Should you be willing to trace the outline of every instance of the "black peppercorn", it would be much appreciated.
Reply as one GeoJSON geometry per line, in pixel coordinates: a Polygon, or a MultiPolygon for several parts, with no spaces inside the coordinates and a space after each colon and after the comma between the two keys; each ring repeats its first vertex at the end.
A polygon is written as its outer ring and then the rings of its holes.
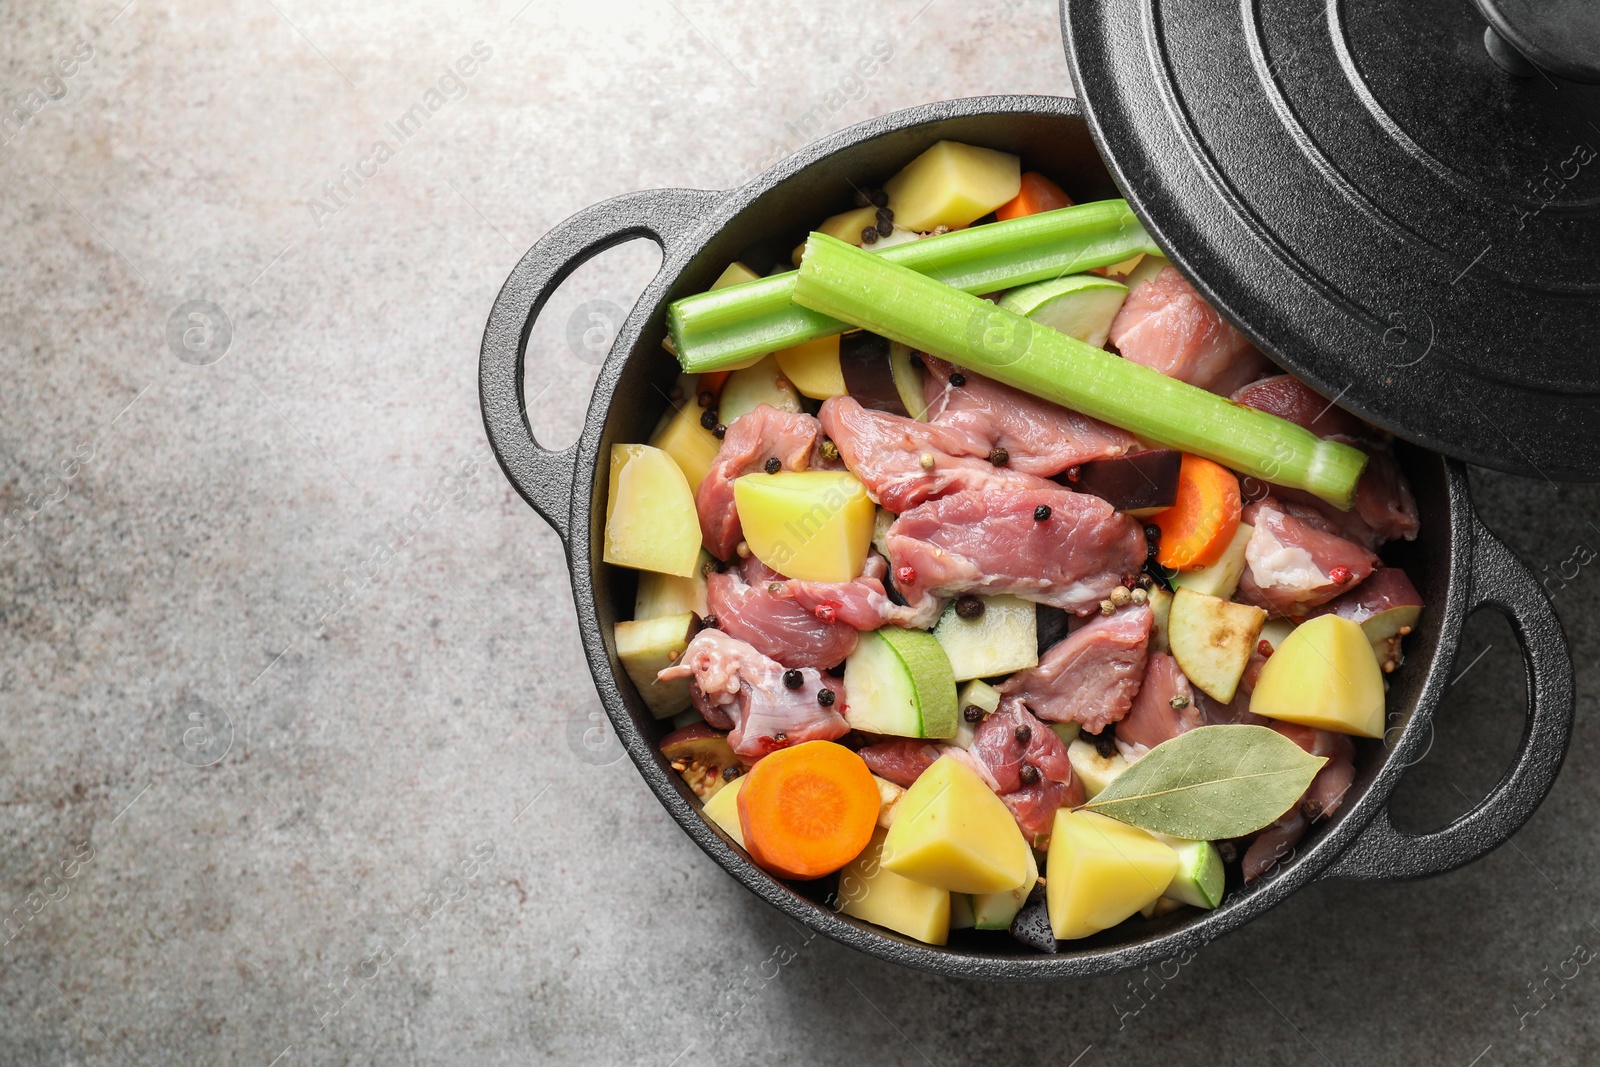
{"type": "Polygon", "coordinates": [[[709,408],[715,399],[714,395],[710,390],[702,391],[698,394],[698,403],[701,408],[709,408]]]}
{"type": "Polygon", "coordinates": [[[1020,772],[1020,779],[1022,784],[1031,786],[1038,783],[1041,777],[1039,769],[1031,763],[1023,763],[1020,772]]]}
{"type": "Polygon", "coordinates": [[[817,696],[817,701],[821,706],[828,707],[834,703],[835,699],[835,692],[831,689],[823,688],[818,691],[817,696]]]}
{"type": "Polygon", "coordinates": [[[1032,735],[1031,725],[1024,723],[1015,727],[1014,736],[1018,744],[1026,745],[1030,742],[1032,735]]]}
{"type": "Polygon", "coordinates": [[[864,245],[869,245],[873,244],[877,241],[879,236],[877,227],[874,225],[865,227],[861,233],[861,240],[864,245]]]}
{"type": "Polygon", "coordinates": [[[702,621],[702,628],[713,630],[718,629],[718,617],[714,614],[707,614],[702,621]]]}
{"type": "Polygon", "coordinates": [[[1009,454],[1007,449],[997,446],[991,450],[988,458],[992,465],[999,466],[1003,466],[1007,464],[1009,460],[1009,454]]]}
{"type": "Polygon", "coordinates": [[[791,690],[798,690],[804,683],[804,679],[800,670],[791,668],[784,671],[782,678],[783,683],[785,687],[791,690]]]}
{"type": "Polygon", "coordinates": [[[727,433],[727,427],[719,422],[711,431],[714,437],[719,440],[723,439],[727,433]]]}
{"type": "Polygon", "coordinates": [[[963,710],[963,717],[966,722],[974,724],[982,721],[985,715],[984,711],[980,706],[973,704],[967,704],[963,710]]]}
{"type": "Polygon", "coordinates": [[[715,409],[711,408],[707,408],[703,413],[700,419],[701,426],[708,430],[713,429],[718,423],[717,413],[715,409]]]}
{"type": "Polygon", "coordinates": [[[1033,513],[1034,520],[1041,522],[1046,521],[1051,517],[1052,511],[1050,506],[1041,504],[1036,507],[1033,513]]]}
{"type": "Polygon", "coordinates": [[[787,742],[787,736],[785,732],[779,731],[774,734],[772,740],[776,743],[781,745],[787,742]]]}
{"type": "Polygon", "coordinates": [[[892,223],[894,215],[893,210],[886,207],[879,207],[876,211],[875,215],[876,219],[880,224],[886,221],[892,223]]]}
{"type": "Polygon", "coordinates": [[[876,225],[876,231],[879,236],[884,237],[890,236],[893,232],[894,227],[892,221],[885,219],[880,216],[876,225]]]}
{"type": "Polygon", "coordinates": [[[879,207],[886,207],[888,203],[888,195],[883,189],[879,188],[867,189],[867,196],[872,206],[879,207]]]}
{"type": "Polygon", "coordinates": [[[781,469],[781,463],[779,459],[775,457],[771,457],[766,460],[763,470],[769,475],[777,474],[781,469]]]}
{"type": "Polygon", "coordinates": [[[732,781],[741,775],[742,769],[737,765],[728,765],[722,772],[722,777],[727,781],[732,781]]]}
{"type": "Polygon", "coordinates": [[[984,613],[985,607],[983,602],[979,597],[968,595],[959,597],[956,602],[955,609],[958,616],[965,620],[974,620],[980,618],[984,613]]]}
{"type": "Polygon", "coordinates": [[[965,375],[958,371],[950,373],[949,380],[949,384],[954,387],[963,387],[966,383],[965,375]]]}
{"type": "Polygon", "coordinates": [[[872,206],[872,202],[867,191],[859,188],[855,190],[852,201],[856,208],[863,208],[872,206]]]}
{"type": "Polygon", "coordinates": [[[1112,728],[1108,727],[1098,734],[1088,735],[1087,739],[1094,744],[1098,755],[1104,758],[1110,758],[1116,754],[1115,735],[1112,728]]]}
{"type": "Polygon", "coordinates": [[[1147,524],[1144,528],[1144,533],[1148,542],[1155,543],[1159,541],[1161,535],[1161,531],[1160,527],[1154,524],[1147,524]]]}

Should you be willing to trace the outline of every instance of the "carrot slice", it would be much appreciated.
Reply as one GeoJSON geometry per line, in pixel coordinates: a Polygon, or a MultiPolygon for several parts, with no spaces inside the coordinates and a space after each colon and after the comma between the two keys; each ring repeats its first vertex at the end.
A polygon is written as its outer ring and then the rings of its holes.
{"type": "Polygon", "coordinates": [[[1238,478],[1232,471],[1212,461],[1186,453],[1182,456],[1176,498],[1173,505],[1150,519],[1161,531],[1156,560],[1165,568],[1183,570],[1206,566],[1217,561],[1233,539],[1238,527],[1242,508],[1238,478]]]}
{"type": "Polygon", "coordinates": [[[811,741],[774,752],[757,762],[748,775],[737,800],[745,846],[758,865],[782,877],[805,880],[818,878],[841,868],[855,858],[869,843],[881,803],[874,778],[859,754],[830,741],[811,741]]]}
{"type": "Polygon", "coordinates": [[[1055,183],[1040,173],[1030,171],[1022,174],[1020,190],[1015,197],[995,210],[997,220],[1006,220],[1073,205],[1074,201],[1055,183]]]}

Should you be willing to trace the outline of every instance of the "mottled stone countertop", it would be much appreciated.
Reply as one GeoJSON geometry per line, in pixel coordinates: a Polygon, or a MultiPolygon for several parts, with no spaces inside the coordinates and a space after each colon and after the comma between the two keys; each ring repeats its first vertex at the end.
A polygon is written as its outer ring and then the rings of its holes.
{"type": "MultiPolygon", "coordinates": [[[[1049,2],[744,5],[720,0],[347,4],[290,1],[31,3],[4,13],[0,180],[6,251],[1,257],[0,534],[0,915],[0,1064],[689,1064],[693,1063],[1486,1064],[1595,1062],[1600,978],[1584,964],[1599,937],[1595,706],[1600,637],[1590,610],[1600,586],[1585,545],[1599,542],[1600,490],[1473,472],[1484,519],[1554,585],[1577,659],[1578,720],[1567,768],[1549,800],[1513,843],[1463,871],[1419,884],[1320,883],[1204,951],[1174,977],[1027,988],[974,985],[901,970],[802,934],[732,881],[673,827],[625,758],[581,743],[598,703],[582,657],[560,544],[487,460],[476,394],[476,349],[493,294],[523,251],[559,219],[598,199],[647,186],[727,187],[817,134],[924,100],[997,92],[1069,92],[1056,12],[1049,2]]],[[[1490,612],[1472,621],[1431,753],[1406,776],[1396,816],[1408,827],[1439,826],[1499,778],[1521,731],[1522,677],[1509,625],[1490,612]]],[[[576,438],[596,369],[565,331],[584,301],[631,303],[658,260],[642,241],[608,252],[573,275],[534,332],[529,382],[537,431],[557,446],[576,438]]]]}

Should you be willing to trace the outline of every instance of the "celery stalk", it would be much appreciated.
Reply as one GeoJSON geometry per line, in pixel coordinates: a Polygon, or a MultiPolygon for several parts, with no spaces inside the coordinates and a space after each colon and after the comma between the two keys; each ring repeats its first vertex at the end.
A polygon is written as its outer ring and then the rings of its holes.
{"type": "MultiPolygon", "coordinates": [[[[1084,204],[926,238],[882,250],[883,259],[937,278],[967,292],[984,293],[1121,262],[1139,253],[1162,254],[1124,200],[1107,200],[1084,204]]],[[[685,372],[694,373],[721,369],[758,355],[843,331],[847,326],[835,319],[794,305],[791,298],[797,274],[789,272],[678,299],[668,311],[669,338],[685,372]]]]}
{"type": "Polygon", "coordinates": [[[864,328],[1124,429],[1147,441],[1197,454],[1265,481],[1306,490],[1346,510],[1367,455],[1351,446],[1322,439],[1285,419],[1231,401],[1079,341],[931,278],[822,234],[809,235],[793,298],[802,306],[864,328]]]}

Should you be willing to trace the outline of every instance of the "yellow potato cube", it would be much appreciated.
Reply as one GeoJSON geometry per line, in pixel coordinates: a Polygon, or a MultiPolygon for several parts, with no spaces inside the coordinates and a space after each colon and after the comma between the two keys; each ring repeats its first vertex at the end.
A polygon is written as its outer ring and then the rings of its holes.
{"type": "Polygon", "coordinates": [[[858,246],[862,246],[862,236],[865,228],[876,224],[876,208],[870,206],[851,210],[831,216],[816,227],[817,231],[858,246]]]}
{"type": "Polygon", "coordinates": [[[1010,154],[951,141],[940,141],[916,158],[884,185],[896,225],[918,231],[929,231],[942,224],[953,229],[964,227],[1015,197],[1021,189],[1020,158],[1010,154]]]}
{"type": "Polygon", "coordinates": [[[823,399],[846,394],[846,389],[840,363],[840,339],[837,334],[800,344],[774,353],[778,367],[799,393],[813,399],[823,399]]]}
{"type": "Polygon", "coordinates": [[[738,796],[747,779],[748,775],[741,775],[722,787],[704,803],[702,811],[705,818],[720,828],[740,846],[744,848],[744,840],[738,805],[738,796]]]}
{"type": "Polygon", "coordinates": [[[901,799],[884,845],[883,865],[896,873],[937,888],[964,893],[995,893],[1012,889],[1022,884],[1028,869],[1028,846],[1011,813],[974,770],[951,756],[942,756],[917,779],[901,799]]]}
{"type": "Polygon", "coordinates": [[[728,265],[722,273],[710,287],[712,291],[758,279],[760,276],[742,262],[734,261],[728,265]]]}
{"type": "Polygon", "coordinates": [[[1091,811],[1062,809],[1057,810],[1047,858],[1046,877],[1046,903],[1053,932],[1058,939],[1080,938],[1113,927],[1152,903],[1164,893],[1179,868],[1177,851],[1145,831],[1091,811]]]}
{"type": "Polygon", "coordinates": [[[1359,624],[1331,614],[1312,619],[1296,627],[1265,662],[1250,701],[1251,713],[1302,725],[1373,738],[1383,737],[1385,722],[1385,702],[1382,673],[1369,640],[1359,624]]]}
{"type": "Polygon", "coordinates": [[[951,893],[898,875],[882,864],[881,855],[887,831],[876,829],[866,849],[839,873],[839,912],[870,922],[929,944],[944,945],[948,940],[951,912],[951,893]]]}
{"type": "Polygon", "coordinates": [[[811,471],[749,474],[734,481],[736,508],[748,548],[759,560],[785,576],[806,581],[845,582],[857,577],[862,571],[870,544],[876,507],[860,482],[848,472],[811,471]]]}
{"type": "Polygon", "coordinates": [[[618,444],[611,447],[608,496],[603,559],[610,564],[688,577],[694,573],[699,557],[701,531],[693,495],[683,472],[671,456],[659,448],[638,444],[618,444]]]}
{"type": "Polygon", "coordinates": [[[667,452],[683,472],[692,493],[696,493],[718,453],[720,442],[699,422],[703,410],[691,394],[685,400],[682,406],[651,439],[650,444],[667,452]]]}

